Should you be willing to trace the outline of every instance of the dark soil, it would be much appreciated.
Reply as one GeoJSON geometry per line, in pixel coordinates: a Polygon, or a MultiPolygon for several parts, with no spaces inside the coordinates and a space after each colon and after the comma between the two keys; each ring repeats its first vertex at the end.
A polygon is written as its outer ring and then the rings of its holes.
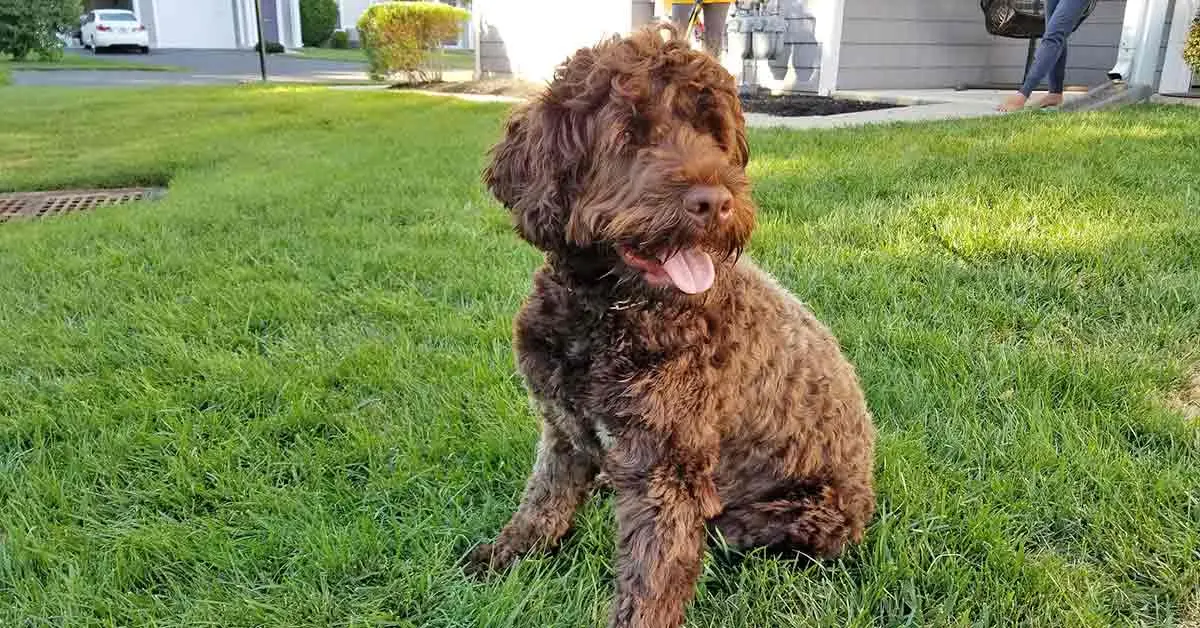
{"type": "Polygon", "coordinates": [[[887,103],[858,101],[811,95],[756,95],[741,97],[743,109],[748,112],[788,117],[823,116],[891,108],[897,107],[898,105],[887,103]]]}
{"type": "MultiPolygon", "coordinates": [[[[786,117],[823,116],[898,107],[889,103],[869,102],[800,94],[775,96],[766,94],[743,95],[741,99],[745,111],[786,117]]],[[[545,89],[545,85],[513,79],[485,79],[476,81],[454,82],[400,83],[390,86],[394,89],[416,89],[448,93],[495,95],[528,98],[538,95],[545,89]]]]}

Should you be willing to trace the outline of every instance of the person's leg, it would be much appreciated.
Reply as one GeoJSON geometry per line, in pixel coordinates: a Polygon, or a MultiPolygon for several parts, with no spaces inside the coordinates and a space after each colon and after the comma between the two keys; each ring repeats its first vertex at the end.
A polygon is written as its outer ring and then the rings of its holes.
{"type": "Polygon", "coordinates": [[[1078,23],[1089,0],[1047,0],[1047,16],[1045,32],[1025,80],[1018,93],[1007,98],[999,108],[1003,111],[1012,111],[1023,107],[1030,94],[1044,78],[1050,77],[1052,94],[1057,89],[1058,98],[1061,99],[1062,82],[1065,78],[1065,70],[1067,38],[1078,23]]]}
{"type": "Polygon", "coordinates": [[[707,51],[720,59],[722,54],[727,15],[733,3],[714,3],[704,5],[703,16],[705,31],[705,42],[707,51]]]}
{"type": "MultiPolygon", "coordinates": [[[[1065,77],[1067,64],[1068,46],[1064,45],[1056,63],[1050,73],[1048,80],[1048,94],[1037,102],[1036,106],[1040,108],[1060,106],[1064,101],[1065,77]]],[[[1047,31],[1051,28],[1050,21],[1060,0],[1047,0],[1047,31]]],[[[1075,24],[1068,24],[1068,28],[1073,28],[1075,24]]]]}
{"type": "Polygon", "coordinates": [[[687,30],[689,25],[688,21],[693,7],[692,3],[674,3],[671,5],[671,21],[683,31],[685,36],[690,39],[692,33],[687,30]]]}
{"type": "Polygon", "coordinates": [[[1034,105],[1039,108],[1054,107],[1061,105],[1064,101],[1065,79],[1068,49],[1064,47],[1058,61],[1052,70],[1048,78],[1048,93],[1034,105]]]}

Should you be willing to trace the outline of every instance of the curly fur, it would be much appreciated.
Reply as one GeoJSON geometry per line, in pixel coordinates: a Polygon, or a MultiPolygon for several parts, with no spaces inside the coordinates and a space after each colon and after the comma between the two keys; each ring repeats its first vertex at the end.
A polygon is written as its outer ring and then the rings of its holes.
{"type": "Polygon", "coordinates": [[[734,79],[709,55],[691,50],[674,29],[656,27],[578,51],[560,67],[544,95],[513,113],[484,177],[490,190],[511,211],[518,234],[547,255],[514,327],[518,367],[543,417],[537,459],[519,508],[494,543],[476,548],[467,565],[474,573],[505,568],[526,551],[554,546],[571,526],[573,515],[603,472],[615,490],[618,525],[616,596],[610,626],[669,627],[681,625],[699,573],[707,529],[737,548],[795,549],[817,557],[832,557],[861,538],[875,508],[872,481],[874,429],[854,370],[827,329],[798,301],[740,254],[753,229],[755,210],[744,168],[750,158],[734,79]],[[664,259],[683,249],[704,250],[716,258],[711,288],[693,295],[653,280],[639,260],[664,259]],[[728,192],[727,216],[693,215],[684,209],[686,194],[697,186],[720,187],[728,192]]]}

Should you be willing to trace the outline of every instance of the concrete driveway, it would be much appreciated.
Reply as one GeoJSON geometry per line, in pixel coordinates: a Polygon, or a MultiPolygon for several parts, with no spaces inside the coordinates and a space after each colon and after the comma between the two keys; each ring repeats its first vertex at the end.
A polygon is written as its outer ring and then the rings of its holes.
{"type": "MultiPolygon", "coordinates": [[[[12,73],[16,85],[48,85],[94,87],[232,83],[260,79],[258,54],[250,51],[216,50],[164,50],[153,50],[149,55],[104,53],[101,58],[124,62],[177,66],[186,69],[182,72],[158,72],[103,70],[86,70],[18,71],[12,73]]],[[[326,83],[357,83],[369,80],[365,70],[365,64],[303,58],[295,54],[267,55],[267,75],[271,81],[326,83]]],[[[71,51],[67,54],[91,55],[90,52],[71,51]]]]}

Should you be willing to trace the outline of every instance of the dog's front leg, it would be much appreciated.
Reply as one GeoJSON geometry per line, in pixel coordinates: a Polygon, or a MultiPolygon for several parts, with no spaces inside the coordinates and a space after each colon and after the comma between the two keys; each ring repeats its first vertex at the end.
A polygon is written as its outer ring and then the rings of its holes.
{"type": "Polygon", "coordinates": [[[615,489],[618,530],[616,599],[610,624],[612,628],[672,628],[682,625],[686,606],[693,596],[702,560],[705,520],[720,511],[720,503],[712,480],[710,455],[700,451],[685,451],[668,444],[672,439],[649,433],[623,434],[606,458],[606,467],[615,489]]]}
{"type": "Polygon", "coordinates": [[[536,548],[552,548],[570,528],[576,510],[586,496],[599,469],[592,457],[577,450],[566,435],[549,421],[545,421],[533,472],[527,482],[520,506],[494,542],[477,547],[468,558],[466,571],[475,574],[506,568],[520,556],[536,548]]]}

